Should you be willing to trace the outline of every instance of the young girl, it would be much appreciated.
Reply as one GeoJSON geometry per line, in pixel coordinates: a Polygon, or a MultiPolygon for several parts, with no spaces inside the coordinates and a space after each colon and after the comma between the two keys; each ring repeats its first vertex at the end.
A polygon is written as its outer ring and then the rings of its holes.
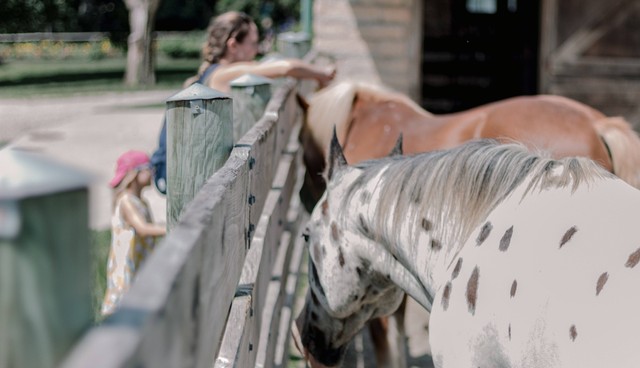
{"type": "Polygon", "coordinates": [[[112,216],[112,238],[107,267],[107,288],[101,310],[102,315],[107,315],[112,313],[123,295],[129,288],[136,272],[155,246],[157,237],[166,235],[166,228],[153,223],[148,205],[141,197],[142,190],[151,184],[152,174],[149,156],[143,152],[131,150],[118,157],[115,175],[109,184],[114,190],[114,208],[112,216]]]}

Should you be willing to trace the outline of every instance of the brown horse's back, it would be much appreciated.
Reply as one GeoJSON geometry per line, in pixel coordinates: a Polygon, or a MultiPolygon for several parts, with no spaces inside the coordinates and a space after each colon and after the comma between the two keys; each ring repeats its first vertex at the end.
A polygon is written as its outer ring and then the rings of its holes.
{"type": "Polygon", "coordinates": [[[496,138],[500,140],[512,140],[520,142],[533,150],[548,151],[554,159],[571,156],[581,156],[593,159],[609,171],[613,170],[611,158],[604,143],[595,127],[595,122],[606,117],[601,113],[587,106],[566,98],[555,96],[534,96],[508,99],[501,103],[497,103],[487,107],[487,118],[476,138],[496,138]]]}
{"type": "Polygon", "coordinates": [[[520,142],[535,150],[548,151],[553,157],[580,156],[590,157],[598,162],[607,170],[612,171],[612,164],[606,148],[594,126],[594,122],[605,117],[596,110],[572,100],[556,96],[531,96],[513,98],[485,105],[459,113],[439,115],[417,113],[414,109],[396,102],[371,102],[366,99],[356,99],[350,119],[351,123],[344,141],[344,153],[349,162],[354,163],[368,159],[383,157],[390,151],[400,133],[404,135],[404,151],[408,154],[453,147],[472,139],[485,138],[520,142]]]}

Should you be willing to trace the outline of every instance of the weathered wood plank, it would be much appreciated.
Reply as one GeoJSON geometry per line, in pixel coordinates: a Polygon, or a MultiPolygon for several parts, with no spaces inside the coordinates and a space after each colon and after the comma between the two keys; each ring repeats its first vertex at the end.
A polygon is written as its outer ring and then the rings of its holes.
{"type": "Polygon", "coordinates": [[[215,361],[214,368],[249,367],[253,365],[248,361],[253,347],[249,341],[251,334],[252,320],[254,316],[253,299],[249,292],[238,296],[234,299],[227,324],[228,327],[223,338],[221,346],[220,353],[215,361]]]}
{"type": "Polygon", "coordinates": [[[557,49],[554,53],[554,57],[559,61],[572,61],[577,60],[581,57],[585,51],[607,33],[611,31],[627,17],[632,14],[631,8],[634,4],[636,0],[613,0],[594,4],[598,4],[582,21],[581,27],[573,32],[557,49]]]}
{"type": "MultiPolygon", "coordinates": [[[[300,159],[296,134],[291,134],[288,152],[283,155],[277,169],[273,184],[274,188],[270,191],[263,208],[263,212],[244,265],[239,287],[240,292],[251,296],[251,310],[258,312],[249,316],[238,312],[236,319],[228,321],[226,335],[238,335],[238,330],[242,330],[241,338],[229,338],[224,340],[217,361],[222,363],[227,362],[233,362],[237,367],[253,366],[256,358],[257,347],[267,341],[258,340],[262,321],[262,311],[264,307],[267,290],[273,267],[274,258],[283,233],[287,212],[294,187],[297,179],[297,163],[300,159]],[[247,346],[237,346],[233,344],[244,344],[247,346]]],[[[231,310],[236,308],[236,300],[231,310]]],[[[295,131],[299,131],[299,123],[295,131]]],[[[237,303],[245,303],[241,299],[237,303]]]]}
{"type": "Polygon", "coordinates": [[[562,76],[571,76],[592,78],[598,76],[610,78],[625,78],[636,79],[640,72],[640,60],[634,59],[584,57],[570,62],[566,61],[556,63],[554,67],[555,77],[562,76]]]}
{"type": "MultiPolygon", "coordinates": [[[[269,286],[265,303],[263,310],[263,319],[260,334],[260,343],[257,354],[256,363],[256,367],[268,368],[273,367],[276,351],[278,347],[281,315],[282,315],[282,308],[287,298],[286,285],[290,274],[289,270],[295,247],[296,235],[299,235],[299,228],[303,217],[299,197],[293,196],[287,216],[287,230],[283,235],[278,250],[278,254],[274,264],[273,273],[269,286]]],[[[300,183],[305,171],[300,168],[298,172],[298,183],[300,183]]]]}
{"type": "MultiPolygon", "coordinates": [[[[246,256],[248,240],[247,230],[249,221],[248,190],[250,181],[248,153],[246,149],[234,149],[228,162],[232,163],[236,160],[242,163],[234,173],[238,179],[233,183],[229,181],[226,190],[235,193],[228,196],[229,200],[227,210],[213,212],[210,221],[206,223],[207,233],[204,245],[201,281],[200,285],[201,297],[201,305],[200,332],[197,347],[198,368],[209,368],[216,355],[224,328],[220,321],[226,321],[226,315],[237,285],[241,272],[242,265],[246,256]]],[[[186,222],[199,220],[195,215],[193,218],[185,218],[186,222]]],[[[204,193],[202,201],[206,200],[208,193],[204,193]]]]}
{"type": "MultiPolygon", "coordinates": [[[[289,276],[286,285],[286,297],[285,302],[281,310],[281,317],[274,362],[274,366],[282,368],[287,366],[289,351],[290,331],[292,323],[295,317],[294,314],[295,310],[296,292],[298,285],[301,281],[300,272],[304,257],[305,245],[299,231],[294,238],[294,251],[289,268],[289,276]]],[[[302,221],[306,220],[306,212],[303,216],[302,221]]]]}
{"type": "Polygon", "coordinates": [[[272,367],[274,358],[280,320],[280,311],[283,299],[281,296],[284,292],[286,282],[282,282],[282,273],[277,271],[282,269],[284,265],[290,262],[293,247],[289,246],[291,242],[292,237],[290,232],[285,232],[282,237],[277,256],[274,265],[274,273],[268,287],[265,300],[265,306],[262,312],[262,323],[259,338],[260,343],[258,347],[255,366],[261,368],[268,368],[272,367]]]}
{"type": "MultiPolygon", "coordinates": [[[[291,190],[290,203],[286,217],[286,229],[281,238],[277,250],[277,256],[273,266],[272,276],[268,288],[264,306],[262,310],[263,318],[260,332],[258,349],[255,367],[273,367],[275,354],[277,348],[282,307],[287,296],[286,287],[289,274],[289,269],[294,249],[295,235],[297,235],[302,220],[300,199],[296,194],[302,182],[305,172],[303,167],[298,166],[296,184],[291,190]]],[[[297,139],[287,148],[294,152],[298,144],[297,139]]],[[[298,150],[296,155],[301,155],[302,151],[298,150]]],[[[295,131],[292,136],[297,136],[295,131]]]]}
{"type": "Polygon", "coordinates": [[[265,214],[262,216],[249,250],[242,271],[237,293],[232,305],[232,313],[229,318],[219,354],[216,360],[216,367],[232,366],[237,367],[252,366],[251,360],[255,359],[255,353],[249,345],[257,345],[257,341],[253,338],[254,330],[259,329],[261,317],[260,313],[253,313],[261,310],[261,302],[263,291],[266,287],[261,285],[269,281],[264,276],[269,257],[265,249],[265,238],[275,231],[273,230],[275,221],[270,216],[277,206],[279,191],[271,191],[264,206],[265,214]],[[245,364],[240,364],[241,360],[245,364]]]}
{"type": "Polygon", "coordinates": [[[264,116],[237,142],[236,147],[249,147],[249,158],[251,170],[251,177],[249,191],[249,198],[251,206],[249,214],[249,230],[250,238],[254,235],[255,229],[260,218],[265,201],[271,186],[281,151],[277,149],[278,135],[282,133],[278,126],[280,107],[286,103],[295,88],[295,84],[287,84],[276,90],[267,107],[264,116]]]}
{"type": "Polygon", "coordinates": [[[279,131],[276,143],[276,151],[281,152],[286,148],[289,143],[289,137],[290,139],[292,129],[298,124],[299,125],[302,121],[303,113],[296,99],[296,89],[292,89],[290,93],[286,96],[286,100],[280,105],[276,105],[278,108],[278,118],[279,122],[278,127],[279,131]]]}

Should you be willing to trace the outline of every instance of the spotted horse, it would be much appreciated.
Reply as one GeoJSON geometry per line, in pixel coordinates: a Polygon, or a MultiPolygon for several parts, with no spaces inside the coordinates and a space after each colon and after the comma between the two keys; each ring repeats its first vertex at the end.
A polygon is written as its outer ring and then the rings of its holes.
{"type": "Polygon", "coordinates": [[[586,158],[555,159],[532,153],[519,144],[498,144],[492,141],[474,141],[452,149],[409,156],[396,156],[348,166],[335,136],[331,145],[327,190],[312,213],[304,236],[309,250],[309,287],[304,307],[296,321],[293,334],[311,367],[340,367],[348,344],[366,321],[395,311],[405,291],[430,312],[430,341],[435,367],[512,367],[535,368],[564,367],[638,367],[640,335],[640,230],[636,224],[640,214],[640,192],[586,158]]]}

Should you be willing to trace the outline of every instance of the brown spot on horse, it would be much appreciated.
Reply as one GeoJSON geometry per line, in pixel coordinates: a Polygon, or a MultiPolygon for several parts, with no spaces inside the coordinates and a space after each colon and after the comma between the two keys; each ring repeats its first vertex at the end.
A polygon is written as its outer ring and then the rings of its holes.
{"type": "Polygon", "coordinates": [[[570,337],[572,341],[576,341],[575,340],[577,337],[577,330],[575,325],[572,325],[570,328],[570,337]]]}
{"type": "Polygon", "coordinates": [[[322,215],[326,217],[328,214],[329,204],[328,206],[328,201],[326,199],[322,202],[321,207],[322,211],[322,215]]]}
{"type": "Polygon", "coordinates": [[[340,267],[344,267],[345,262],[344,253],[343,255],[342,247],[339,246],[338,249],[338,254],[339,252],[338,258],[340,266],[340,267]]]}
{"type": "Polygon", "coordinates": [[[428,232],[429,231],[432,229],[432,225],[430,221],[425,218],[423,218],[421,222],[421,225],[424,230],[428,232]]]}
{"type": "Polygon", "coordinates": [[[463,259],[460,257],[457,262],[453,270],[452,275],[452,280],[456,278],[458,276],[461,269],[463,259]]]}
{"type": "Polygon", "coordinates": [[[598,279],[596,287],[596,295],[599,295],[607,281],[608,281],[609,276],[607,272],[603,272],[598,279]]]}
{"type": "Polygon", "coordinates": [[[470,314],[475,314],[476,305],[477,301],[478,293],[479,271],[478,267],[476,266],[473,271],[468,281],[467,286],[466,297],[469,310],[470,314]]]}
{"type": "Polygon", "coordinates": [[[631,268],[635,267],[640,261],[640,248],[638,249],[630,255],[625,265],[626,267],[631,268]]]}
{"type": "Polygon", "coordinates": [[[444,290],[443,291],[442,298],[441,303],[442,301],[442,307],[444,311],[446,311],[448,307],[449,303],[451,288],[452,287],[451,282],[448,282],[445,286],[444,290]]]}
{"type": "Polygon", "coordinates": [[[483,225],[483,226],[476,240],[476,245],[478,246],[482,244],[488,237],[493,227],[494,226],[490,223],[492,222],[488,222],[483,225]]]}
{"type": "Polygon", "coordinates": [[[331,235],[333,240],[335,241],[339,241],[341,236],[340,231],[336,223],[332,221],[331,226],[331,235]]]}
{"type": "Polygon", "coordinates": [[[513,226],[511,226],[505,233],[501,239],[500,241],[499,250],[504,252],[505,251],[509,248],[511,240],[513,233],[513,226]]]}
{"type": "Polygon", "coordinates": [[[560,248],[562,248],[567,242],[571,240],[574,235],[577,231],[577,227],[575,226],[574,226],[569,229],[566,232],[563,236],[560,243],[560,248]]]}

